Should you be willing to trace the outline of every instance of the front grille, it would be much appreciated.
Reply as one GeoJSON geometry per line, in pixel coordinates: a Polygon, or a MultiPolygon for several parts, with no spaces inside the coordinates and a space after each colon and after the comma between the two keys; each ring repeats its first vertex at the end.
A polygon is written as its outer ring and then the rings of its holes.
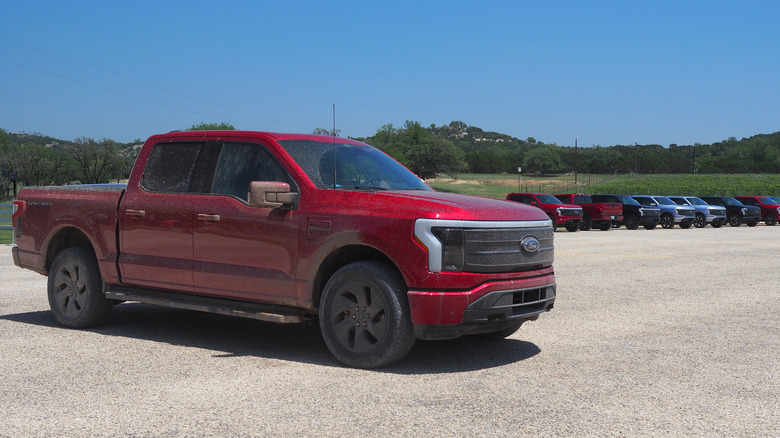
{"type": "Polygon", "coordinates": [[[561,216],[582,216],[582,210],[580,209],[572,209],[561,208],[559,211],[561,216]]]}
{"type": "Polygon", "coordinates": [[[525,271],[551,266],[553,261],[553,229],[549,227],[535,228],[478,229],[466,229],[464,235],[464,255],[465,261],[463,270],[467,272],[474,272],[491,273],[525,271]],[[532,254],[526,254],[521,247],[521,241],[530,235],[539,241],[539,250],[532,254]]]}

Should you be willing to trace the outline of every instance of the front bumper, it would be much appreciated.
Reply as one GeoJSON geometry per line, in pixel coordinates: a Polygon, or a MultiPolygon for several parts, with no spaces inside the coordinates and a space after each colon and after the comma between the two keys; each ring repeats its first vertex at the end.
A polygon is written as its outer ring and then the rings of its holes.
{"type": "Polygon", "coordinates": [[[468,334],[488,333],[498,331],[515,324],[535,319],[541,314],[552,309],[556,295],[556,286],[553,274],[537,278],[486,283],[472,290],[462,292],[426,291],[409,291],[408,296],[415,332],[418,339],[449,339],[468,334]]]}

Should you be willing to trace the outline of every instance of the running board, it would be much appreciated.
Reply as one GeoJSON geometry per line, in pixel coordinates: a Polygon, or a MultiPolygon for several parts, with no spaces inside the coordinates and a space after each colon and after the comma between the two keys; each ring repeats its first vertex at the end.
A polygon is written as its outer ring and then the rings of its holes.
{"type": "Polygon", "coordinates": [[[123,301],[134,301],[154,305],[240,317],[279,323],[300,323],[313,319],[304,310],[291,307],[279,306],[230,300],[192,295],[137,288],[127,288],[121,287],[106,291],[105,296],[111,299],[123,301]]]}

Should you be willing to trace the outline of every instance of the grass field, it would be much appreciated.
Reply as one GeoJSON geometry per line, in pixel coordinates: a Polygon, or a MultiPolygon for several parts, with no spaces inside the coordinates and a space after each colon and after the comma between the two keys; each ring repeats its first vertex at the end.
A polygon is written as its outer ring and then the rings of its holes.
{"type": "Polygon", "coordinates": [[[10,244],[12,240],[12,230],[0,230],[0,244],[10,244]]]}
{"type": "Polygon", "coordinates": [[[678,175],[674,174],[654,175],[578,175],[575,182],[574,175],[557,175],[545,177],[534,177],[511,175],[460,174],[455,177],[430,179],[425,182],[438,191],[476,195],[502,199],[510,192],[569,193],[599,193],[708,196],[763,195],[780,196],[780,175],[766,174],[708,175],[678,175]]]}

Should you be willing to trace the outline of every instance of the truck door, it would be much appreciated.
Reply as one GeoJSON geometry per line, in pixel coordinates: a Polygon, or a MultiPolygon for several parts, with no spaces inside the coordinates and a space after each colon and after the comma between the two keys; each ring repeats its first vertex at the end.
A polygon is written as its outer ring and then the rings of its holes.
{"type": "Polygon", "coordinates": [[[295,210],[290,209],[254,207],[248,204],[249,182],[254,181],[277,181],[289,183],[292,191],[298,191],[298,187],[285,169],[263,145],[255,143],[226,142],[222,147],[217,166],[211,193],[195,212],[193,273],[195,292],[225,298],[282,303],[295,299],[294,271],[298,238],[298,218],[295,210]]]}
{"type": "Polygon", "coordinates": [[[202,179],[197,174],[208,173],[209,161],[212,175],[215,159],[208,159],[209,151],[206,142],[164,143],[156,145],[150,154],[139,187],[129,187],[120,203],[119,218],[120,251],[119,263],[123,283],[129,285],[178,291],[192,291],[193,226],[198,199],[203,197],[202,179]]]}

